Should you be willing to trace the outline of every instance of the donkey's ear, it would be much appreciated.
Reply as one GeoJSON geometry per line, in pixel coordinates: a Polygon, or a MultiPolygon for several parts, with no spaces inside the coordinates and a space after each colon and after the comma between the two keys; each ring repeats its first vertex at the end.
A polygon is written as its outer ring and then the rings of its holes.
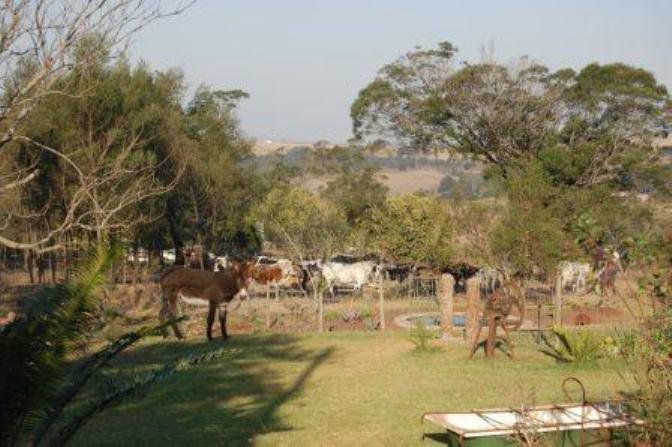
{"type": "Polygon", "coordinates": [[[231,270],[236,273],[239,273],[240,271],[240,264],[237,262],[233,262],[231,265],[231,270]]]}

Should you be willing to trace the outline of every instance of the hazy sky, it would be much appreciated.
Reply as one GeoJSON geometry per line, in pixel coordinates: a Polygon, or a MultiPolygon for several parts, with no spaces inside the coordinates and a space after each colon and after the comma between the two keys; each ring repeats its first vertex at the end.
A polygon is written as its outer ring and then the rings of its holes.
{"type": "Polygon", "coordinates": [[[243,128],[251,137],[311,141],[324,138],[336,142],[345,141],[351,134],[349,108],[358,91],[370,81],[380,67],[416,45],[430,46],[447,39],[460,47],[460,60],[478,60],[481,46],[494,43],[495,58],[507,62],[520,55],[527,55],[556,69],[563,66],[580,67],[592,61],[604,62],[621,61],[652,70],[660,81],[672,88],[672,0],[591,1],[587,0],[494,0],[490,1],[390,0],[202,0],[180,17],[154,24],[136,37],[132,50],[133,57],[145,60],[158,69],[182,67],[191,88],[203,82],[220,89],[242,88],[252,96],[241,105],[240,116],[243,128]]]}

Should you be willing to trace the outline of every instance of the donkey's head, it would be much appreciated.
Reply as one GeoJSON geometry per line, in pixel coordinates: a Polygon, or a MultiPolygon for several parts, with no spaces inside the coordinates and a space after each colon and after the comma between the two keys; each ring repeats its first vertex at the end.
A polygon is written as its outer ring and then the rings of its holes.
{"type": "Polygon", "coordinates": [[[242,262],[234,262],[231,267],[231,270],[236,278],[239,288],[245,288],[249,287],[253,280],[255,268],[254,263],[250,261],[244,261],[242,262]]]}

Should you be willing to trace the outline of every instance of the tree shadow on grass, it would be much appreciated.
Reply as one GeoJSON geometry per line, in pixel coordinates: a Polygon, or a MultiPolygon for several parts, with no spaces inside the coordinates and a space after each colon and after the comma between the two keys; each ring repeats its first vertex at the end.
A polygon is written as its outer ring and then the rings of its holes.
{"type": "Polygon", "coordinates": [[[334,353],[333,347],[312,351],[298,345],[299,339],[290,335],[235,336],[225,342],[161,342],[140,347],[123,355],[104,373],[108,378],[124,376],[132,371],[146,371],[179,357],[225,348],[233,350],[231,355],[177,374],[163,382],[152,386],[140,396],[133,397],[102,413],[85,426],[74,440],[74,445],[202,445],[208,442],[216,442],[222,445],[252,445],[255,437],[261,434],[295,429],[282,420],[278,412],[282,406],[299,395],[314,371],[334,353]]]}

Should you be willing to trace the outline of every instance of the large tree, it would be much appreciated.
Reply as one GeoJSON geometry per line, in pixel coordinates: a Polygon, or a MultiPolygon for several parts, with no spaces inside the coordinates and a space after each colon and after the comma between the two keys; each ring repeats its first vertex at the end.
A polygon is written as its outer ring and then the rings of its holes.
{"type": "Polygon", "coordinates": [[[312,259],[327,258],[344,247],[350,230],[345,217],[343,210],[333,203],[322,198],[300,187],[285,187],[281,186],[270,191],[264,199],[254,207],[248,218],[252,224],[261,224],[265,241],[272,243],[277,248],[284,250],[292,257],[312,259]]]}
{"type": "MultiPolygon", "coordinates": [[[[74,90],[80,79],[72,73],[81,73],[99,66],[123,53],[130,37],[152,21],[181,12],[191,2],[147,0],[81,1],[20,0],[3,2],[0,12],[0,155],[4,157],[1,163],[0,182],[0,202],[5,210],[11,209],[11,218],[22,223],[11,222],[4,226],[0,235],[0,244],[17,249],[45,250],[57,247],[59,237],[69,230],[77,219],[65,213],[61,222],[50,222],[47,229],[32,228],[28,231],[18,232],[17,227],[29,226],[36,214],[15,208],[18,201],[13,198],[23,195],[22,189],[40,177],[51,168],[40,164],[44,152],[61,159],[81,180],[84,176],[78,171],[80,167],[58,149],[30,138],[30,127],[35,111],[54,98],[63,98],[87,95],[87,90],[74,90]],[[14,154],[4,155],[16,142],[24,144],[26,158],[35,161],[31,163],[17,163],[14,154]]],[[[79,194],[92,199],[90,184],[79,194]]],[[[116,171],[115,178],[120,174],[116,164],[105,168],[106,172],[116,171]]],[[[132,138],[126,141],[126,148],[135,147],[137,142],[132,138]]],[[[79,201],[67,205],[71,209],[78,209],[79,201]]],[[[105,207],[100,202],[96,206],[105,207]]]]}
{"type": "Polygon", "coordinates": [[[390,135],[414,150],[450,150],[483,162],[485,176],[502,185],[510,203],[499,225],[491,234],[491,247],[497,262],[525,274],[539,268],[549,273],[560,259],[575,256],[581,247],[588,251],[598,243],[620,246],[647,230],[651,217],[636,204],[613,197],[616,191],[653,188],[664,193],[669,175],[658,163],[659,151],[652,143],[669,119],[670,103],[668,92],[649,71],[621,64],[591,64],[578,71],[564,69],[554,72],[525,58],[507,66],[491,60],[476,64],[456,65],[455,60],[457,49],[449,43],[441,43],[436,50],[415,49],[396,61],[383,67],[374,81],[362,90],[351,109],[355,134],[362,139],[390,135]]]}
{"type": "Polygon", "coordinates": [[[417,150],[454,150],[496,166],[504,175],[512,164],[538,156],[541,151],[552,149],[561,153],[575,168],[571,181],[578,184],[590,185],[622,177],[624,170],[634,171],[635,166],[652,160],[657,154],[650,141],[661,129],[669,109],[669,96],[666,89],[648,71],[618,63],[602,65],[593,62],[578,72],[568,69],[552,72],[546,67],[523,58],[514,64],[506,65],[491,61],[460,66],[454,61],[458,50],[451,44],[443,41],[435,50],[416,49],[382,68],[374,81],[361,90],[351,109],[355,136],[373,138],[389,135],[417,150]]]}
{"type": "Polygon", "coordinates": [[[187,107],[185,113],[185,131],[196,148],[187,166],[187,172],[176,189],[167,196],[166,216],[168,220],[178,220],[181,227],[179,236],[171,229],[174,242],[184,238],[205,246],[206,250],[221,251],[240,251],[254,245],[254,233],[245,223],[245,217],[252,203],[264,194],[257,174],[248,162],[252,155],[252,142],[242,134],[235,111],[239,101],[248,97],[247,93],[237,90],[214,90],[206,86],[199,86],[187,107]],[[180,203],[178,208],[173,203],[180,203]]]}
{"type": "MultiPolygon", "coordinates": [[[[180,75],[176,73],[152,74],[144,64],[132,69],[122,60],[113,65],[100,64],[75,71],[54,85],[65,94],[44,98],[24,122],[23,134],[5,148],[3,157],[13,159],[15,165],[28,169],[37,165],[41,172],[38,176],[15,191],[16,207],[3,207],[1,211],[15,229],[24,224],[29,228],[27,247],[56,246],[66,234],[88,234],[97,239],[108,233],[128,233],[137,225],[151,221],[152,216],[139,206],[151,198],[164,193],[174,187],[179,175],[179,171],[167,183],[161,180],[159,173],[186,139],[174,125],[182,120],[179,98],[182,87],[180,75]],[[157,150],[168,140],[167,151],[157,150]]],[[[27,248],[1,236],[0,242],[12,248],[27,248]]]]}
{"type": "Polygon", "coordinates": [[[446,203],[437,198],[419,194],[412,194],[388,199],[384,205],[371,210],[367,218],[360,225],[371,248],[387,257],[403,262],[425,263],[434,267],[444,267],[449,265],[455,253],[453,243],[454,230],[451,223],[451,216],[446,203]]]}
{"type": "Polygon", "coordinates": [[[309,164],[312,173],[324,176],[329,180],[321,195],[335,203],[345,211],[348,222],[352,225],[365,216],[370,209],[380,206],[384,203],[388,189],[378,178],[379,168],[371,165],[367,160],[361,149],[353,146],[336,146],[331,148],[314,149],[311,153],[309,164]]]}

